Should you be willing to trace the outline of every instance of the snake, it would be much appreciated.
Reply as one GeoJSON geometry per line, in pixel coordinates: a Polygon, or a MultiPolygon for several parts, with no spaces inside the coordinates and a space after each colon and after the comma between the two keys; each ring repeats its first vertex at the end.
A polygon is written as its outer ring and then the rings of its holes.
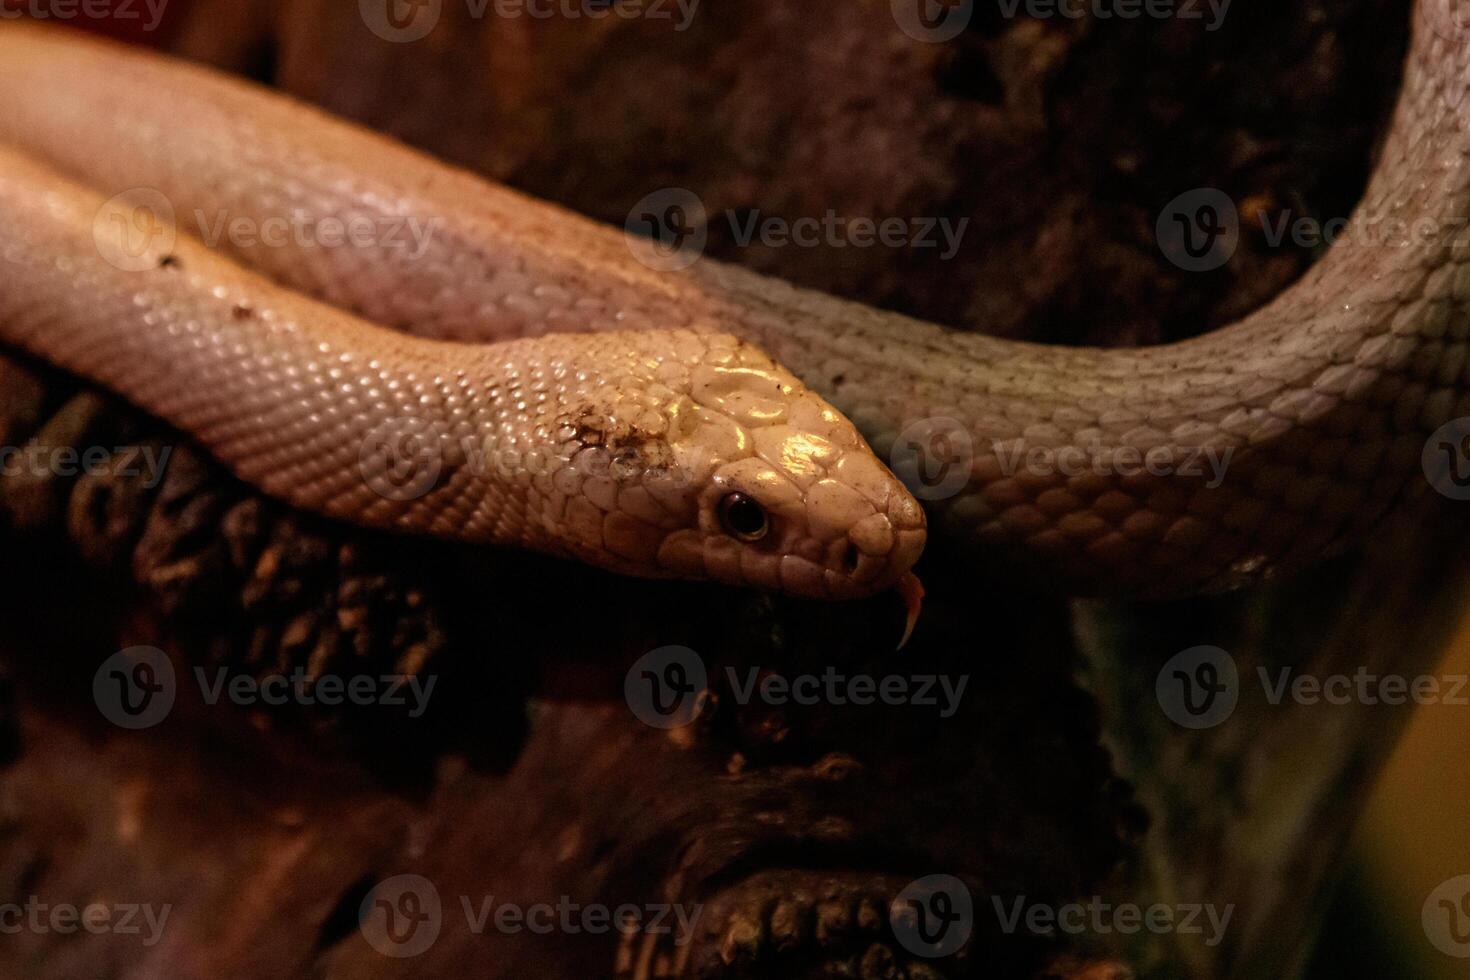
{"type": "Polygon", "coordinates": [[[1466,364],[1470,269],[1448,230],[1470,202],[1468,20],[1456,0],[1418,0],[1401,94],[1365,193],[1344,233],[1298,281],[1244,319],[1177,343],[1131,348],[1058,347],[965,333],[803,288],[712,259],[662,263],[625,232],[509,189],[268,89],[179,60],[27,24],[0,27],[0,85],[15,95],[0,106],[0,339],[106,385],[179,426],[265,492],[352,521],[555,551],[625,573],[707,578],[837,599],[905,582],[931,528],[944,547],[995,567],[1023,570],[1068,593],[1166,597],[1224,589],[1312,562],[1361,538],[1431,486],[1424,463],[1434,432],[1470,412],[1466,364]],[[424,418],[446,433],[443,474],[430,492],[404,503],[364,488],[359,457],[364,434],[388,415],[424,418]],[[158,195],[180,231],[167,254],[131,273],[98,258],[94,215],[125,226],[130,192],[158,195]],[[455,448],[482,443],[560,460],[555,472],[524,473],[525,455],[490,481],[455,448]],[[631,457],[640,481],[566,476],[565,462],[606,447],[631,457]],[[431,232],[410,249],[374,237],[328,241],[327,227],[385,228],[410,222],[431,232]],[[272,219],[314,232],[283,244],[219,231],[238,219],[257,229],[272,219]],[[1228,461],[1212,478],[1200,458],[1228,461]]]}
{"type": "MultiPolygon", "coordinates": [[[[858,598],[896,586],[914,603],[911,571],[926,538],[924,510],[878,459],[851,422],[755,345],[719,331],[628,329],[577,335],[446,337],[433,316],[389,315],[380,300],[398,289],[373,260],[349,270],[331,259],[310,287],[294,289],[270,278],[284,267],[312,265],[323,253],[291,247],[247,267],[177,229],[155,205],[112,189],[134,180],[126,165],[107,175],[59,175],[59,145],[21,135],[32,110],[64,132],[108,141],[103,120],[120,122],[134,149],[169,167],[182,183],[154,175],[180,209],[216,200],[233,209],[241,180],[267,176],[258,160],[235,156],[226,143],[277,128],[277,120],[256,115],[249,131],[220,129],[235,113],[228,99],[273,109],[276,101],[211,76],[212,123],[141,115],[104,95],[116,80],[140,97],[164,74],[170,87],[188,88],[185,69],[84,43],[64,33],[9,26],[0,31],[0,62],[25,76],[26,109],[8,117],[0,167],[0,340],[113,390],[193,437],[246,482],[295,506],[363,526],[544,551],[631,576],[704,579],[823,599],[858,598]],[[68,64],[89,66],[67,101],[46,96],[68,64]],[[195,137],[194,148],[229,167],[209,174],[174,153],[195,137]]],[[[270,182],[301,166],[301,192],[315,195],[308,162],[283,158],[269,171],[270,182]]],[[[249,215],[291,206],[260,182],[249,215]]],[[[302,137],[313,122],[291,106],[289,130],[302,137]]],[[[463,316],[466,297],[445,296],[433,306],[463,316]]],[[[321,173],[318,187],[340,184],[342,175],[321,173]]]]}

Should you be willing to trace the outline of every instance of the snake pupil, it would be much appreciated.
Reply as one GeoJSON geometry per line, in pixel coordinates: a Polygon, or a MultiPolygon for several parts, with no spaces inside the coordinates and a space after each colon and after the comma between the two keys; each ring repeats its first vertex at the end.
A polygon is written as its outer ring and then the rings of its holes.
{"type": "Polygon", "coordinates": [[[722,524],[731,535],[746,541],[756,541],[765,536],[769,527],[766,513],[760,504],[745,494],[737,492],[726,495],[721,501],[719,511],[722,524]]]}

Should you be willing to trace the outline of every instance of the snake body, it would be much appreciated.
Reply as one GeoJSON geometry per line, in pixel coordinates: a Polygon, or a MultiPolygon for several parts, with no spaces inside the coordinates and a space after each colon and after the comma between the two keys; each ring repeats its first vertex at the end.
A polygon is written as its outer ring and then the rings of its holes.
{"type": "MultiPolygon", "coordinates": [[[[0,140],[109,195],[142,186],[162,192],[183,228],[206,238],[222,219],[362,222],[381,229],[411,218],[431,232],[414,251],[379,243],[271,245],[228,238],[220,248],[284,288],[226,271],[224,260],[191,246],[183,275],[156,269],[145,286],[97,267],[60,269],[55,256],[76,258],[82,240],[15,240],[16,214],[44,217],[26,195],[44,192],[48,175],[6,158],[0,183],[8,275],[0,337],[104,382],[181,424],[266,487],[281,463],[301,502],[356,520],[388,506],[345,487],[338,444],[300,420],[314,408],[342,410],[327,381],[283,372],[325,362],[304,320],[318,317],[332,335],[365,336],[368,328],[333,308],[419,335],[368,341],[355,355],[381,367],[406,392],[425,379],[537,377],[533,391],[566,406],[566,351],[585,352],[578,364],[651,363],[660,343],[687,350],[690,365],[711,352],[803,397],[801,384],[745,345],[757,345],[852,420],[877,451],[895,461],[943,433],[961,477],[942,492],[918,482],[934,524],[954,546],[1035,567],[1073,591],[1165,595],[1212,589],[1312,558],[1359,534],[1426,482],[1420,463],[1427,435],[1470,408],[1466,362],[1470,269],[1444,236],[1416,234],[1415,220],[1438,217],[1446,229],[1470,201],[1466,122],[1470,40],[1453,0],[1420,0],[1402,94],[1379,162],[1351,228],[1383,231],[1343,236],[1301,281],[1245,320],[1183,343],[1126,350],[1064,349],[966,334],[804,290],[708,259],[672,272],[642,263],[620,232],[497,186],[293,101],[198,67],[34,28],[0,28],[0,85],[19,96],[0,108],[0,140]],[[159,369],[192,344],[161,329],[117,329],[113,345],[129,362],[88,360],[89,330],[26,330],[24,309],[73,312],[108,290],[119,310],[146,294],[138,316],[199,317],[229,345],[239,339],[231,308],[282,309],[243,358],[210,362],[208,375],[159,369]],[[245,381],[230,372],[272,355],[286,387],[258,371],[245,381]],[[1222,473],[1187,464],[1205,457],[1226,462],[1222,473]],[[636,339],[652,328],[671,331],[661,342],[636,339]],[[225,408],[254,397],[244,417],[225,408]]],[[[813,503],[795,524],[807,594],[848,595],[894,582],[923,543],[911,501],[840,427],[842,418],[813,397],[804,410],[862,479],[827,481],[848,506],[835,532],[813,503]],[[841,570],[860,553],[862,588],[841,570]]],[[[425,503],[391,516],[416,526],[549,547],[525,526],[525,507],[482,507],[486,487],[451,480],[425,503]]],[[[683,574],[709,572],[708,545],[721,540],[705,502],[702,529],[685,534],[683,574]]],[[[773,555],[732,545],[718,561],[752,566],[722,580],[771,581],[753,568],[773,555]]],[[[647,565],[647,550],[630,561],[593,546],[583,556],[613,567],[647,565]]],[[[478,411],[471,385],[455,390],[454,424],[478,411]]],[[[782,456],[805,437],[787,430],[780,451],[755,454],[768,469],[782,456]]],[[[666,401],[702,387],[689,376],[669,385],[666,401]]],[[[622,373],[599,366],[604,383],[620,390],[622,373]]],[[[55,236],[71,235],[81,213],[60,221],[55,236]]],[[[626,418],[624,408],[600,404],[596,413],[626,418]]]]}
{"type": "MultiPolygon", "coordinates": [[[[45,142],[15,136],[0,155],[0,339],[112,388],[195,437],[247,481],[293,504],[362,525],[543,550],[628,574],[701,578],[829,599],[859,597],[902,583],[924,543],[924,513],[902,484],[878,462],[851,423],[750,343],[716,332],[633,330],[467,344],[390,330],[268,281],[174,229],[128,194],[111,201],[13,148],[44,152],[45,142]]],[[[84,118],[66,121],[44,96],[68,62],[92,63],[98,83],[133,60],[53,32],[10,27],[0,31],[4,69],[26,72],[24,103],[67,131],[106,140],[108,112],[139,143],[168,153],[170,138],[123,105],[72,104],[84,118]]],[[[189,160],[177,159],[191,191],[178,195],[181,203],[221,198],[257,165],[241,158],[231,175],[191,172],[189,160]]],[[[328,263],[310,294],[341,299],[340,269],[328,263]]],[[[312,264],[321,253],[288,247],[269,254],[287,267],[312,264]]],[[[139,60],[136,92],[177,68],[139,60]]],[[[370,262],[351,273],[362,288],[377,277],[370,262]]],[[[94,187],[117,188],[117,173],[91,176],[94,187]]]]}

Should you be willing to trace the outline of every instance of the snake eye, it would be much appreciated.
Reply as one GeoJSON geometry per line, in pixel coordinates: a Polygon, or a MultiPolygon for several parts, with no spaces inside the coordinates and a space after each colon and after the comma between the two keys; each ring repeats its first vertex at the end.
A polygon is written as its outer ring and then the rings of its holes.
{"type": "Polygon", "coordinates": [[[725,530],[737,539],[748,542],[759,541],[769,532],[769,522],[764,508],[752,498],[743,493],[732,492],[721,499],[718,511],[721,523],[725,530]]]}

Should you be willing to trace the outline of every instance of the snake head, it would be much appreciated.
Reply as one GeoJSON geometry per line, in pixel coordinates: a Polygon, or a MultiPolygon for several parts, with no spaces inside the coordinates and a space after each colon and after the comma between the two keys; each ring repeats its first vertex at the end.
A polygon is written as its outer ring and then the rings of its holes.
{"type": "Polygon", "coordinates": [[[701,337],[711,348],[690,368],[680,396],[668,404],[668,444],[686,488],[686,525],[664,536],[657,561],[676,575],[777,590],[804,597],[828,599],[858,598],[886,590],[903,580],[922,551],[926,536],[924,512],[905,487],[877,458],[851,422],[763,352],[733,337],[701,337]]]}

